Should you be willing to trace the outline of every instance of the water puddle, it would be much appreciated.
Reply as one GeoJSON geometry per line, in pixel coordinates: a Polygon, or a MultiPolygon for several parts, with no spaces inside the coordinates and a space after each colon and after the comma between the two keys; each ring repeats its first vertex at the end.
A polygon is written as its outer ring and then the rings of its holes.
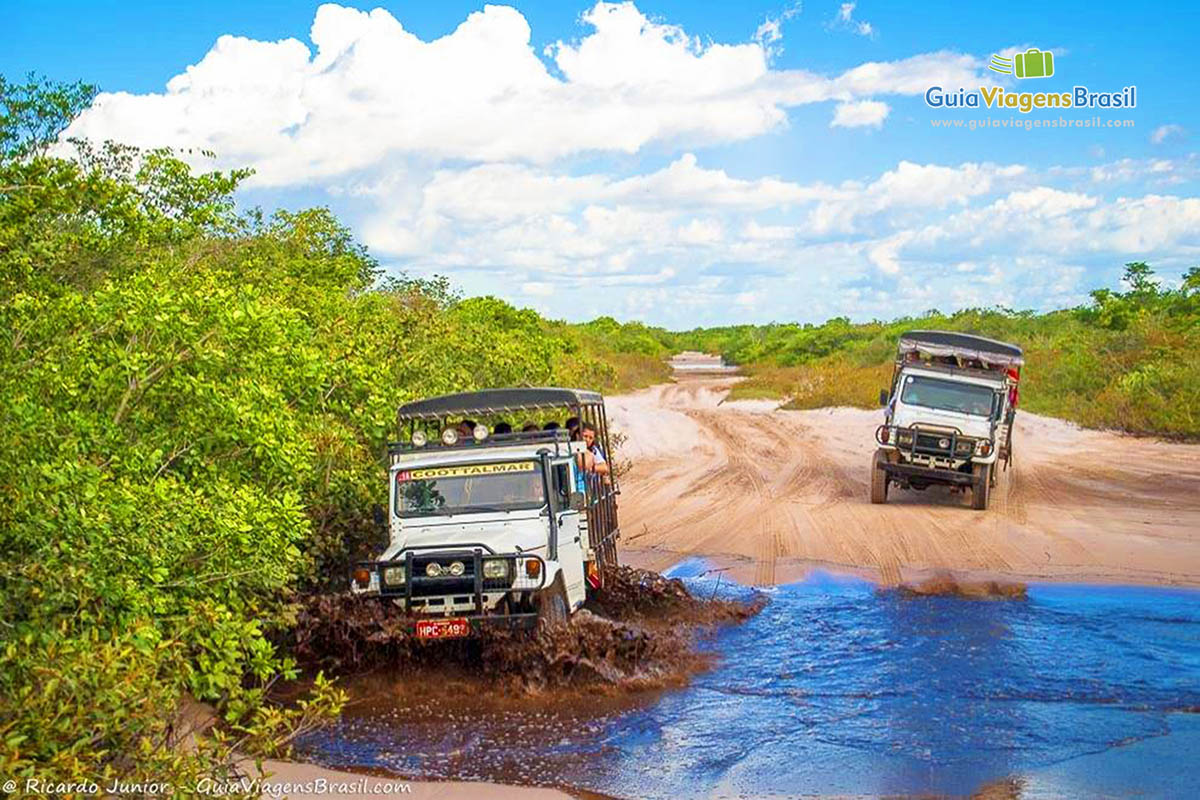
{"type": "MultiPolygon", "coordinates": [[[[462,678],[393,681],[378,673],[354,686],[359,701],[336,727],[312,734],[300,743],[300,756],[331,766],[381,768],[412,777],[476,779],[580,787],[620,797],[803,797],[817,795],[973,794],[997,797],[1200,796],[1200,776],[1187,766],[1200,744],[1200,593],[1187,590],[1055,585],[1030,585],[1024,592],[882,591],[864,581],[818,574],[801,583],[772,589],[770,605],[743,623],[722,628],[702,643],[715,662],[681,688],[616,694],[580,689],[518,695],[486,691],[462,678]]],[[[750,592],[706,571],[702,562],[686,562],[673,571],[697,595],[749,599],[750,592]]]]}

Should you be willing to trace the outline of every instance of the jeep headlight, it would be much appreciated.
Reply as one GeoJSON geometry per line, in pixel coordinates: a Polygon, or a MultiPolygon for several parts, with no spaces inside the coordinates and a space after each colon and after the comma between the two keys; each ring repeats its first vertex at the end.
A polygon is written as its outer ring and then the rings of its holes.
{"type": "Polygon", "coordinates": [[[500,579],[507,578],[509,574],[509,563],[507,559],[487,559],[483,561],[483,577],[486,579],[500,579]]]}
{"type": "Polygon", "coordinates": [[[398,585],[404,585],[406,579],[404,567],[389,567],[384,569],[383,574],[383,579],[386,584],[395,586],[398,585]]]}
{"type": "Polygon", "coordinates": [[[913,435],[911,431],[906,431],[902,430],[897,432],[897,443],[901,445],[911,445],[913,441],[913,435]]]}
{"type": "Polygon", "coordinates": [[[955,446],[955,453],[961,455],[969,455],[975,448],[975,442],[968,439],[958,440],[955,446]]]}

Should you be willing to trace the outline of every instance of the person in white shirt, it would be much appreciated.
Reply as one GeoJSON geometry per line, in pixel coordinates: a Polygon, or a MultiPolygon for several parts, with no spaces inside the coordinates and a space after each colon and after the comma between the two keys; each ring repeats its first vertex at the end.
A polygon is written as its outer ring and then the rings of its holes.
{"type": "Polygon", "coordinates": [[[597,441],[595,426],[585,422],[581,427],[583,440],[588,452],[593,456],[590,471],[607,477],[610,473],[610,467],[603,449],[597,441]]]}

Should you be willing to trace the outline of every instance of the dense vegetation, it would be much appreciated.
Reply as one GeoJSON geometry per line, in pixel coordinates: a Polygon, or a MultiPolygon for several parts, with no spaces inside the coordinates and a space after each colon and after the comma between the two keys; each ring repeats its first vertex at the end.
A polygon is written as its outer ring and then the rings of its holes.
{"type": "Polygon", "coordinates": [[[744,365],[752,377],[735,388],[735,396],[789,397],[791,407],[806,408],[834,405],[876,406],[879,389],[887,386],[898,334],[912,328],[946,329],[974,333],[1020,344],[1025,348],[1027,364],[1022,377],[1022,408],[1091,426],[1165,435],[1200,436],[1200,267],[1189,270],[1177,289],[1163,289],[1146,263],[1135,262],[1126,265],[1125,291],[1096,290],[1088,306],[1042,314],[1004,309],[969,309],[948,315],[933,311],[920,317],[855,325],[841,317],[819,325],[788,324],[700,329],[673,336],[673,346],[721,353],[731,361],[744,365]]]}
{"type": "Polygon", "coordinates": [[[636,366],[643,382],[661,377],[659,360],[610,366],[592,352],[615,352],[625,328],[601,322],[577,330],[491,298],[460,299],[443,282],[383,278],[376,264],[326,210],[239,214],[232,194],[247,172],[196,174],[170,152],[76,143],[69,156],[54,142],[73,116],[95,96],[88,85],[59,86],[33,80],[25,85],[0,82],[0,586],[0,775],[16,777],[167,780],[179,787],[198,774],[229,769],[230,751],[275,752],[296,729],[336,710],[341,697],[321,681],[306,703],[284,712],[267,701],[268,688],[297,670],[281,647],[298,592],[332,582],[344,586],[347,559],[382,536],[367,519],[384,483],[382,457],[398,403],[420,396],[495,385],[572,384],[613,388],[636,366]],[[175,747],[177,710],[189,696],[215,706],[223,725],[196,750],[175,747]]]}
{"type": "Polygon", "coordinates": [[[296,730],[336,711],[342,697],[323,680],[302,704],[281,710],[267,699],[271,685],[298,672],[282,646],[300,593],[345,579],[347,560],[378,542],[380,534],[366,518],[384,483],[382,456],[397,404],[424,395],[497,385],[572,384],[612,390],[664,380],[664,357],[684,347],[722,352],[754,375],[738,391],[790,395],[796,405],[873,404],[899,331],[914,326],[964,329],[1019,342],[1029,350],[1025,406],[1093,425],[1198,435],[1200,273],[1189,272],[1179,290],[1160,290],[1144,265],[1130,265],[1128,292],[1097,292],[1088,308],[1043,315],[980,309],[888,323],[744,326],[677,333],[603,318],[579,326],[552,322],[493,298],[460,299],[444,282],[384,277],[366,250],[323,208],[265,215],[237,210],[232,196],[247,171],[196,173],[170,151],[55,144],[63,128],[95,96],[93,87],[0,80],[0,591],[0,774],[8,777],[165,779],[180,787],[201,774],[229,771],[232,751],[276,753],[296,730]],[[178,708],[189,697],[214,705],[222,725],[195,748],[179,748],[178,708]]]}

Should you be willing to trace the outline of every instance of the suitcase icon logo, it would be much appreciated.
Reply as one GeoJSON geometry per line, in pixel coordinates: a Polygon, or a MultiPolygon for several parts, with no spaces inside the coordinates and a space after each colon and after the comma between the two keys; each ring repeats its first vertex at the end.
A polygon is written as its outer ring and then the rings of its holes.
{"type": "Polygon", "coordinates": [[[1019,79],[1051,77],[1054,73],[1054,61],[1052,51],[1042,51],[1036,48],[1031,48],[1024,53],[1019,53],[1010,58],[993,53],[988,68],[998,73],[1015,75],[1019,79]]]}

